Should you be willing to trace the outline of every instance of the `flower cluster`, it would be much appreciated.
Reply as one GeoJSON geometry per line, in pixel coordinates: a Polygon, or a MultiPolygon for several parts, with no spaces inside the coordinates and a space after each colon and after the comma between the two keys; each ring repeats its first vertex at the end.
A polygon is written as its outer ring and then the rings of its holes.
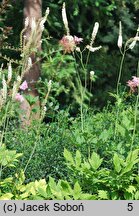
{"type": "Polygon", "coordinates": [[[128,81],[127,84],[130,88],[131,92],[135,92],[137,88],[138,86],[139,88],[139,77],[134,76],[132,77],[133,79],[128,81]]]}
{"type": "MultiPolygon", "coordinates": [[[[20,93],[17,93],[15,96],[15,100],[21,102],[21,104],[24,100],[23,94],[22,96],[20,93]]],[[[26,79],[19,87],[19,89],[24,91],[24,90],[28,89],[28,85],[26,81],[26,79]]]]}
{"type": "Polygon", "coordinates": [[[65,35],[67,36],[63,36],[63,38],[59,41],[61,42],[59,42],[61,46],[62,46],[65,53],[69,53],[73,52],[76,46],[76,45],[81,44],[79,43],[83,41],[83,38],[79,38],[76,36],[74,36],[74,37],[70,35],[65,35]]]}

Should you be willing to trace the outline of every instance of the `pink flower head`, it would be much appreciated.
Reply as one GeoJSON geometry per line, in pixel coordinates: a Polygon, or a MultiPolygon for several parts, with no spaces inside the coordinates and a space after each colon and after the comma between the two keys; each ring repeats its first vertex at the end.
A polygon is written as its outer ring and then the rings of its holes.
{"type": "Polygon", "coordinates": [[[137,87],[139,87],[139,77],[134,76],[132,77],[133,79],[128,81],[127,84],[130,88],[132,92],[135,92],[137,87]]]}
{"type": "Polygon", "coordinates": [[[79,38],[76,36],[74,36],[74,40],[75,44],[80,44],[80,42],[83,42],[83,38],[79,38]]]}
{"type": "Polygon", "coordinates": [[[24,100],[24,97],[19,93],[17,93],[15,97],[15,100],[21,102],[25,101],[24,100]]]}
{"type": "Polygon", "coordinates": [[[138,88],[139,84],[139,77],[133,76],[132,77],[133,79],[132,80],[136,85],[138,88]]]}
{"type": "Polygon", "coordinates": [[[76,44],[75,43],[73,36],[69,35],[65,36],[64,35],[62,39],[61,39],[59,43],[60,43],[60,44],[63,48],[65,53],[69,53],[73,52],[76,44]]]}
{"type": "Polygon", "coordinates": [[[27,85],[26,79],[20,86],[19,88],[22,90],[26,90],[28,87],[28,83],[27,85]]]}

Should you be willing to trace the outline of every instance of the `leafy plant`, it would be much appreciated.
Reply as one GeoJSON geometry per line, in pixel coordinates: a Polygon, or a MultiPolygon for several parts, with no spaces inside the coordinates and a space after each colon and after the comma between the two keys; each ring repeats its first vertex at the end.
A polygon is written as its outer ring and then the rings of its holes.
{"type": "Polygon", "coordinates": [[[84,190],[90,193],[97,194],[99,199],[136,199],[138,196],[139,186],[136,180],[138,177],[137,170],[137,166],[135,166],[139,161],[139,149],[129,152],[126,158],[115,153],[113,157],[113,162],[109,161],[111,165],[112,169],[103,166],[103,159],[97,153],[93,152],[90,158],[87,159],[83,158],[80,152],[76,150],[76,155],[74,159],[72,155],[68,150],[65,149],[64,154],[67,164],[69,168],[73,173],[71,176],[71,181],[75,182],[76,178],[82,186],[83,190],[84,190]]]}

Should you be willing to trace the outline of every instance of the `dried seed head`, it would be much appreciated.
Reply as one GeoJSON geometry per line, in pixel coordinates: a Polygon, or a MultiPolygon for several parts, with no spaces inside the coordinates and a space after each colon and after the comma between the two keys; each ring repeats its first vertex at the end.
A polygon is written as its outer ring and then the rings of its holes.
{"type": "Polygon", "coordinates": [[[17,81],[20,82],[21,81],[21,77],[19,76],[17,76],[17,81]]]}
{"type": "Polygon", "coordinates": [[[35,17],[32,17],[31,22],[31,27],[32,33],[36,28],[36,22],[35,17]]]}
{"type": "Polygon", "coordinates": [[[50,12],[50,10],[48,6],[45,13],[45,16],[46,20],[48,16],[50,12]]]}
{"type": "Polygon", "coordinates": [[[29,17],[26,17],[25,19],[25,23],[24,24],[26,29],[28,27],[29,23],[29,17]]]}
{"type": "Polygon", "coordinates": [[[3,75],[2,84],[3,88],[2,89],[2,97],[5,104],[7,97],[7,84],[4,76],[3,75]]]}
{"type": "Polygon", "coordinates": [[[1,94],[0,96],[0,109],[1,109],[4,103],[2,96],[1,94]]]}
{"type": "Polygon", "coordinates": [[[95,40],[99,27],[99,23],[97,21],[94,26],[91,38],[91,41],[90,46],[92,46],[95,40]]]}
{"type": "Polygon", "coordinates": [[[3,68],[3,64],[2,62],[0,69],[0,79],[2,74],[3,73],[1,73],[3,68]]]}
{"type": "Polygon", "coordinates": [[[16,99],[15,98],[15,94],[16,95],[18,90],[17,85],[17,83],[15,81],[13,86],[12,93],[12,100],[16,99]]]}
{"type": "Polygon", "coordinates": [[[70,31],[69,30],[67,17],[66,13],[65,2],[63,3],[62,12],[62,17],[63,21],[66,31],[67,35],[70,35],[70,31]]]}
{"type": "Polygon", "coordinates": [[[3,68],[3,64],[2,62],[0,69],[0,73],[1,72],[3,68]]]}
{"type": "Polygon", "coordinates": [[[9,62],[8,69],[8,83],[11,81],[12,77],[12,69],[11,62],[9,62]]]}
{"type": "Polygon", "coordinates": [[[44,29],[44,24],[46,21],[45,16],[40,22],[40,27],[43,32],[44,29]]]}
{"type": "Polygon", "coordinates": [[[122,47],[123,40],[122,37],[122,25],[120,20],[119,25],[119,35],[117,44],[120,50],[122,47]]]}
{"type": "Polygon", "coordinates": [[[52,83],[52,80],[49,80],[48,85],[48,91],[50,91],[52,83]]]}
{"type": "Polygon", "coordinates": [[[92,47],[88,45],[85,47],[90,50],[89,51],[93,52],[97,51],[103,47],[101,46],[96,47],[92,47]]]}
{"type": "Polygon", "coordinates": [[[28,68],[31,68],[32,66],[32,60],[30,56],[28,59],[28,68]]]}

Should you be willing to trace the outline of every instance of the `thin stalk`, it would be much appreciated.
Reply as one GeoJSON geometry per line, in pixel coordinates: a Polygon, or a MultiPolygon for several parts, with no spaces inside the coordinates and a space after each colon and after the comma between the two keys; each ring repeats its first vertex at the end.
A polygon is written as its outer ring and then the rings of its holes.
{"type": "Polygon", "coordinates": [[[124,60],[126,52],[126,49],[124,49],[124,53],[123,51],[121,62],[120,65],[119,74],[117,82],[117,96],[119,96],[119,86],[122,72],[124,60]]]}
{"type": "Polygon", "coordinates": [[[7,126],[6,121],[7,115],[9,107],[9,103],[8,101],[6,108],[4,118],[3,128],[0,142],[0,147],[1,147],[3,140],[6,128],[6,124],[7,126]]]}
{"type": "MultiPolygon", "coordinates": [[[[119,86],[121,78],[123,66],[124,61],[126,52],[126,45],[124,48],[124,53],[123,51],[120,65],[119,73],[117,83],[117,89],[116,87],[117,91],[116,89],[117,96],[117,100],[119,100],[119,86]]],[[[114,135],[114,139],[115,141],[117,130],[118,121],[119,111],[119,106],[118,106],[116,114],[115,129],[114,135]]]]}
{"type": "Polygon", "coordinates": [[[40,140],[40,133],[39,135],[40,129],[40,124],[42,123],[39,123],[39,128],[37,130],[35,143],[32,151],[26,165],[24,169],[24,173],[25,173],[30,162],[33,156],[36,149],[37,144],[40,140]]]}
{"type": "Polygon", "coordinates": [[[136,130],[137,122],[137,114],[139,99],[139,86],[138,88],[138,94],[136,100],[134,114],[134,127],[133,131],[131,144],[130,149],[131,152],[133,148],[133,142],[134,144],[136,130]]]}
{"type": "MultiPolygon", "coordinates": [[[[81,129],[83,133],[84,130],[84,124],[83,111],[83,107],[84,93],[83,91],[81,79],[78,71],[77,64],[74,52],[73,51],[73,55],[75,60],[75,66],[77,74],[80,87],[79,91],[80,89],[81,99],[80,107],[81,119],[81,129]]],[[[84,67],[83,62],[81,59],[82,58],[80,58],[82,66],[83,67],[84,67]]]]}

